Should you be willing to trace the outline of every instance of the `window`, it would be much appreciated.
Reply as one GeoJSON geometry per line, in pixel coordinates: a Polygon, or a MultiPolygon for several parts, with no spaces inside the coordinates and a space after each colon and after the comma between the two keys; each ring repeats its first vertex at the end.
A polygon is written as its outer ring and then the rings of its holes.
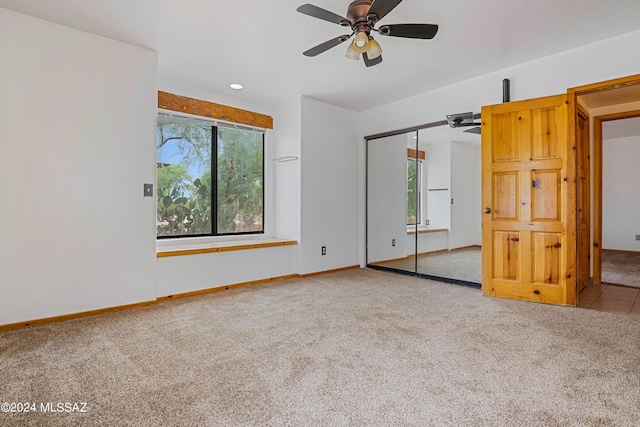
{"type": "Polygon", "coordinates": [[[421,224],[421,219],[422,183],[422,161],[414,158],[407,158],[407,224],[408,225],[412,225],[421,224]]]}
{"type": "Polygon", "coordinates": [[[253,129],[223,125],[196,119],[171,116],[162,113],[158,115],[157,134],[157,238],[196,236],[209,236],[260,233],[264,232],[264,133],[253,129]]]}

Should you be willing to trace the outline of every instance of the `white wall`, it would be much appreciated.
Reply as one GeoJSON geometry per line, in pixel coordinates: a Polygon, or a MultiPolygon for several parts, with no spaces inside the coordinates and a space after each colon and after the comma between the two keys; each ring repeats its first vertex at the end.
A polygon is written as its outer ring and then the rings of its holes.
{"type": "Polygon", "coordinates": [[[424,166],[426,174],[426,188],[424,193],[426,200],[426,216],[425,220],[429,220],[429,227],[436,229],[442,228],[449,229],[450,225],[451,163],[451,146],[450,141],[428,141],[420,146],[424,147],[426,152],[426,158],[424,162],[424,166]]]}
{"type": "Polygon", "coordinates": [[[153,52],[5,10],[0,8],[0,94],[0,127],[2,131],[0,165],[0,196],[4,228],[0,243],[0,324],[5,324],[155,299],[155,197],[143,198],[143,183],[155,183],[155,144],[157,55],[153,52]]]}
{"type": "MultiPolygon", "coordinates": [[[[480,148],[453,141],[432,141],[426,143],[427,158],[425,162],[427,177],[426,195],[427,199],[427,217],[430,221],[429,228],[447,228],[447,232],[418,234],[418,252],[422,253],[481,244],[481,178],[480,148]],[[428,191],[428,189],[444,189],[448,191],[428,191]],[[450,204],[453,198],[455,203],[450,204]]],[[[414,251],[412,246],[409,255],[414,251]]]]}
{"type": "Polygon", "coordinates": [[[640,30],[633,32],[491,73],[427,92],[363,112],[359,115],[361,135],[365,136],[443,120],[446,114],[468,111],[479,113],[481,106],[502,103],[502,80],[508,77],[511,81],[511,97],[513,101],[565,93],[568,88],[636,74],[640,71],[640,57],[628,53],[634,52],[640,44],[640,30]]]}
{"type": "Polygon", "coordinates": [[[281,277],[293,274],[297,271],[297,246],[290,245],[264,248],[182,256],[178,256],[158,258],[157,266],[158,286],[157,295],[160,297],[225,286],[234,284],[243,283],[281,277]]]}
{"type": "Polygon", "coordinates": [[[480,148],[453,141],[451,145],[451,198],[455,201],[451,206],[451,225],[449,233],[449,249],[453,249],[475,245],[481,245],[481,155],[480,148]]]}
{"type": "Polygon", "coordinates": [[[362,215],[358,208],[358,185],[359,165],[357,140],[356,113],[352,111],[330,105],[304,96],[302,100],[301,141],[301,231],[300,273],[304,274],[358,265],[358,224],[362,215]],[[326,246],[327,255],[321,256],[321,246],[326,246]]]}
{"type": "Polygon", "coordinates": [[[403,134],[368,141],[368,189],[367,193],[368,211],[368,262],[372,263],[402,258],[408,254],[415,252],[415,235],[407,236],[407,227],[406,223],[407,213],[407,136],[403,134]],[[392,240],[396,240],[396,246],[392,246],[392,240]]]}
{"type": "MultiPolygon", "coordinates": [[[[449,231],[437,231],[439,232],[423,233],[418,234],[418,254],[423,254],[431,252],[443,251],[448,249],[448,239],[449,231]]],[[[414,251],[412,248],[412,252],[407,255],[414,256],[414,251]]],[[[413,239],[413,236],[410,237],[413,239]]]]}
{"type": "Polygon", "coordinates": [[[287,156],[297,157],[297,159],[281,162],[270,161],[274,172],[273,177],[274,186],[273,191],[273,202],[275,206],[274,225],[274,235],[278,237],[299,240],[301,231],[300,226],[300,201],[301,153],[301,130],[302,106],[300,96],[277,107],[274,119],[274,135],[272,159],[287,156]]]}
{"type": "Polygon", "coordinates": [[[640,234],[640,172],[637,163],[640,158],[640,136],[612,139],[606,139],[606,122],[603,127],[603,178],[602,245],[603,249],[609,249],[633,251],[640,251],[640,241],[635,240],[635,236],[640,234]]]}

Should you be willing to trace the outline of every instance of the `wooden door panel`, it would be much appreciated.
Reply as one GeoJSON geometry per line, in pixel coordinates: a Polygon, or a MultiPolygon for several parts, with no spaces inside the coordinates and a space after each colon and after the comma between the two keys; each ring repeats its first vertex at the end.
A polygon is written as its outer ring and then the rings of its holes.
{"type": "Polygon", "coordinates": [[[515,162],[519,161],[519,149],[520,147],[518,134],[519,130],[518,124],[519,118],[516,112],[510,112],[505,114],[497,114],[494,116],[492,142],[492,154],[494,162],[515,162]]]}
{"type": "Polygon", "coordinates": [[[558,119],[557,115],[560,109],[557,106],[546,108],[531,110],[531,160],[538,160],[556,158],[560,157],[560,145],[558,123],[558,119]]]}
{"type": "Polygon", "coordinates": [[[493,241],[492,245],[494,257],[493,260],[493,279],[516,281],[520,280],[520,232],[498,231],[493,232],[493,241]]]}
{"type": "Polygon", "coordinates": [[[532,248],[534,256],[532,260],[532,283],[542,284],[559,285],[560,281],[562,246],[562,233],[534,232],[532,235],[532,248]]]}
{"type": "Polygon", "coordinates": [[[501,172],[493,174],[493,199],[494,203],[492,209],[494,220],[506,220],[519,221],[519,216],[518,202],[519,200],[519,176],[517,172],[501,172]]]}
{"type": "Polygon", "coordinates": [[[561,221],[561,211],[560,188],[561,175],[559,170],[552,170],[540,171],[536,170],[531,172],[531,203],[532,221],[561,221]]]}
{"type": "Polygon", "coordinates": [[[572,210],[568,209],[574,189],[572,177],[567,177],[573,152],[569,144],[569,98],[565,95],[488,106],[482,108],[482,164],[483,174],[482,193],[483,205],[490,212],[483,215],[483,270],[482,291],[484,295],[566,305],[575,305],[575,280],[568,268],[568,257],[573,256],[567,241],[567,228],[571,221],[572,210]]]}
{"type": "Polygon", "coordinates": [[[565,300],[564,292],[561,286],[552,285],[536,284],[536,289],[532,290],[531,285],[518,282],[503,282],[495,281],[501,285],[496,287],[495,293],[489,296],[503,298],[514,299],[541,303],[561,305],[566,305],[565,300]],[[508,291],[504,290],[508,287],[508,291]]]}

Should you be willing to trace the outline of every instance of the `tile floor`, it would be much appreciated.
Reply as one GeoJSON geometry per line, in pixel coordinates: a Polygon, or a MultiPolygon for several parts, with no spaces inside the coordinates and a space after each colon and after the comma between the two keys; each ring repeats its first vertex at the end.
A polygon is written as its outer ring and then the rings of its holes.
{"type": "Polygon", "coordinates": [[[600,284],[602,285],[594,285],[585,287],[580,293],[578,299],[578,307],[592,309],[605,312],[616,313],[640,318],[640,288],[628,287],[616,285],[600,284]]]}

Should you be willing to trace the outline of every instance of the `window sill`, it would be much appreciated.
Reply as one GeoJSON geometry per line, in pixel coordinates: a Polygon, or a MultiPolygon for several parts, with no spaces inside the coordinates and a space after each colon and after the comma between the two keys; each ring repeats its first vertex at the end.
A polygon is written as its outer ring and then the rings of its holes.
{"type": "MultiPolygon", "coordinates": [[[[422,228],[418,228],[417,233],[420,234],[427,233],[442,232],[449,231],[449,229],[447,228],[436,228],[420,227],[422,228]]],[[[411,228],[413,229],[407,229],[407,235],[417,234],[415,228],[411,228]]]]}
{"type": "Polygon", "coordinates": [[[164,244],[156,247],[156,258],[201,254],[223,252],[252,249],[283,246],[296,245],[298,241],[285,239],[271,238],[259,238],[248,240],[250,239],[228,241],[188,242],[182,242],[174,244],[164,244]]]}

